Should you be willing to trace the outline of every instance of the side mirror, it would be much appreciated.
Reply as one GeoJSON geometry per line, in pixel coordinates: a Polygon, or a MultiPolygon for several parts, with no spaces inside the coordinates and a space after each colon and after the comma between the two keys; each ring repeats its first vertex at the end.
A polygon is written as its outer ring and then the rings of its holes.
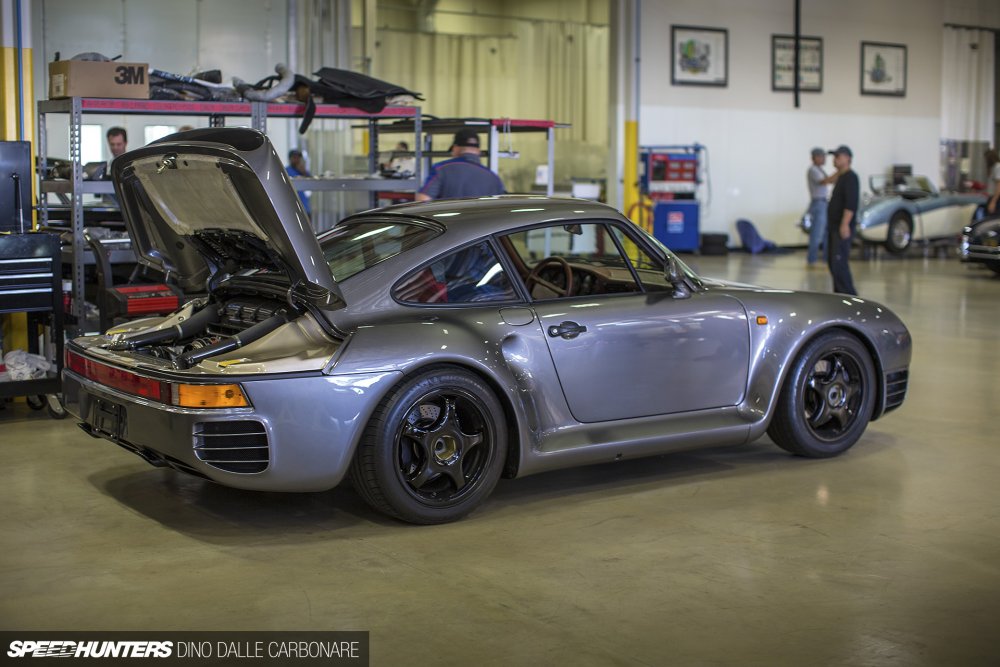
{"type": "Polygon", "coordinates": [[[691,287],[688,282],[686,277],[674,257],[670,256],[666,259],[665,276],[673,287],[673,295],[675,299],[686,299],[691,297],[691,287]]]}

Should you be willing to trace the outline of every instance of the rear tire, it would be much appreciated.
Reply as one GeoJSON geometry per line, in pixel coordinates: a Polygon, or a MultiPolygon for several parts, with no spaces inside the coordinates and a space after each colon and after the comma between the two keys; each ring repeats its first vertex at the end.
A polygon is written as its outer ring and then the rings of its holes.
{"type": "Polygon", "coordinates": [[[812,458],[825,458],[839,455],[855,444],[865,430],[873,412],[877,388],[874,366],[868,351],[860,341],[845,332],[832,331],[822,334],[807,344],[796,359],[783,385],[774,416],[767,433],[778,446],[794,454],[812,458]]]}
{"type": "Polygon", "coordinates": [[[492,491],[501,475],[507,448],[507,430],[502,405],[488,386],[475,374],[458,368],[444,367],[425,371],[404,380],[380,403],[366,428],[350,469],[350,476],[355,489],[373,509],[411,523],[434,524],[454,521],[473,511],[492,491]]]}
{"type": "Polygon", "coordinates": [[[889,222],[886,243],[886,247],[888,251],[894,254],[902,254],[909,248],[912,242],[913,230],[913,223],[909,214],[905,211],[898,211],[894,213],[889,222]]]}

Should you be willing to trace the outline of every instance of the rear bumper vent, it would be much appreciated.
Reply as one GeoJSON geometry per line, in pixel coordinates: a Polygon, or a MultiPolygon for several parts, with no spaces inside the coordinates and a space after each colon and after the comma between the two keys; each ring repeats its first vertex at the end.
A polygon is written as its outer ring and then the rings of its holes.
{"type": "Polygon", "coordinates": [[[269,462],[269,447],[266,429],[262,423],[257,421],[216,421],[196,423],[194,429],[194,450],[197,457],[206,464],[227,472],[245,474],[260,473],[267,469],[269,462]]]}
{"type": "Polygon", "coordinates": [[[886,395],[884,412],[888,412],[900,406],[904,399],[906,394],[908,381],[908,370],[904,370],[886,374],[886,395]]]}

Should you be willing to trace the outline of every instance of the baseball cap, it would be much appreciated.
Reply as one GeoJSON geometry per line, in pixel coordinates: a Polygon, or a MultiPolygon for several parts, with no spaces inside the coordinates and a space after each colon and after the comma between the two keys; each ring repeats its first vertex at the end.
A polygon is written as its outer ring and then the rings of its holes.
{"type": "Polygon", "coordinates": [[[853,158],[853,154],[851,150],[848,146],[844,145],[839,145],[836,149],[829,151],[830,154],[835,155],[842,154],[846,154],[848,157],[853,158]]]}
{"type": "Polygon", "coordinates": [[[811,151],[811,155],[814,157],[821,156],[825,156],[826,152],[824,149],[818,147],[814,147],[811,151]]]}
{"type": "Polygon", "coordinates": [[[473,147],[478,148],[480,147],[480,140],[477,132],[472,128],[467,127],[458,131],[454,136],[452,147],[457,146],[473,147]]]}

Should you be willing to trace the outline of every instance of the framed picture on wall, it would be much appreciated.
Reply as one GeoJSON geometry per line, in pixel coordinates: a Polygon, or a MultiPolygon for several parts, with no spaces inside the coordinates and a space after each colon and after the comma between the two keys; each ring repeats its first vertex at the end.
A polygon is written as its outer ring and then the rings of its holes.
{"type": "MultiPolygon", "coordinates": [[[[799,45],[799,88],[801,92],[821,92],[823,80],[823,43],[821,38],[800,36],[799,45]]],[[[772,35],[772,51],[771,55],[772,73],[772,91],[794,91],[795,45],[794,35],[772,35]]]]}
{"type": "Polygon", "coordinates": [[[728,33],[727,29],[671,25],[671,56],[672,74],[671,81],[673,85],[694,85],[726,87],[728,83],[728,33]]]}
{"type": "Polygon", "coordinates": [[[906,96],[907,63],[907,45],[862,41],[861,46],[861,57],[860,86],[862,95],[906,96]]]}

